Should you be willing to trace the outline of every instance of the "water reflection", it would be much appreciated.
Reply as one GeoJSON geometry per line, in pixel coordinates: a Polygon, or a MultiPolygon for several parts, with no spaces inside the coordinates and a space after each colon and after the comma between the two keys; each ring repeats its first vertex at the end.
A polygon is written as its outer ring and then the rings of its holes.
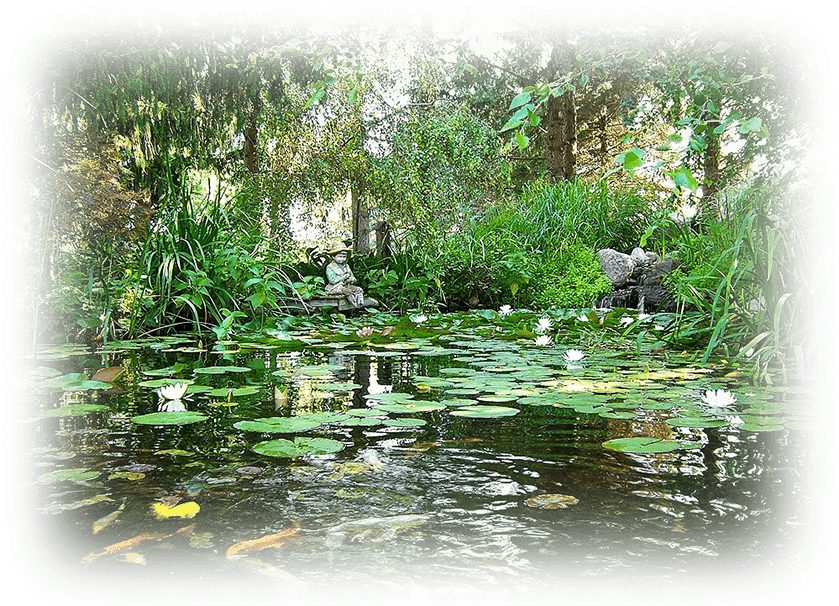
{"type": "MultiPolygon", "coordinates": [[[[74,543],[68,547],[68,566],[107,546],[148,533],[166,535],[168,547],[150,540],[143,548],[145,569],[191,571],[221,575],[250,566],[297,587],[363,580],[379,584],[410,584],[427,577],[487,588],[511,582],[541,588],[569,574],[600,576],[623,570],[665,570],[669,574],[719,560],[729,562],[766,553],[774,544],[772,531],[787,522],[782,502],[798,489],[789,459],[791,433],[750,434],[736,428],[672,427],[670,410],[643,409],[632,419],[611,419],[565,407],[523,404],[515,418],[461,419],[439,411],[420,413],[427,425],[409,430],[396,427],[331,427],[313,433],[342,441],[344,449],[336,454],[290,460],[261,457],[251,450],[255,438],[232,427],[238,419],[368,408],[366,396],[406,391],[420,400],[439,398],[443,388],[417,389],[413,376],[453,377],[439,370],[467,364],[451,357],[340,351],[319,355],[262,352],[230,360],[254,365],[243,381],[260,387],[260,393],[218,408],[196,403],[213,416],[207,423],[177,427],[140,428],[128,419],[157,406],[149,391],[130,383],[123,394],[93,396],[113,406],[113,412],[38,421],[37,448],[31,454],[38,469],[75,468],[99,471],[98,477],[77,482],[42,482],[44,512],[56,524],[75,529],[74,543]],[[696,449],[651,454],[614,452],[600,447],[605,440],[629,435],[696,443],[696,449]],[[191,520],[154,520],[149,514],[150,505],[162,498],[200,503],[200,513],[191,520]],[[294,540],[248,553],[249,564],[222,556],[231,545],[294,530],[294,540]],[[541,509],[528,504],[529,497],[546,494],[574,497],[577,504],[557,509],[541,509]],[[115,511],[124,502],[117,521],[94,536],[90,523],[115,511]],[[60,506],[80,502],[104,494],[108,500],[61,511],[60,506]],[[133,479],[111,477],[115,472],[144,474],[133,479]]],[[[92,396],[68,392],[45,396],[44,406],[85,402],[92,396]]],[[[137,357],[119,361],[130,370],[173,363],[161,355],[152,364],[137,357]]],[[[104,556],[88,563],[88,570],[111,570],[114,563],[104,556]]],[[[207,377],[212,388],[234,385],[228,377],[207,377]]]]}

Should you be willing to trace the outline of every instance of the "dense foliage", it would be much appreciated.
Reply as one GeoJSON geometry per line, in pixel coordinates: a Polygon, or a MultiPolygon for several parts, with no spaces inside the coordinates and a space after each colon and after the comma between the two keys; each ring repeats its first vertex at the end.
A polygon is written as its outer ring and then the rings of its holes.
{"type": "Polygon", "coordinates": [[[673,29],[667,37],[637,32],[510,25],[495,55],[473,49],[464,40],[440,38],[407,24],[307,29],[307,23],[290,21],[279,27],[241,26],[182,32],[172,28],[123,36],[95,29],[67,40],[60,53],[48,54],[31,84],[26,122],[32,135],[32,225],[40,225],[32,284],[36,297],[30,329],[34,340],[105,341],[121,337],[189,330],[224,338],[241,325],[263,330],[281,323],[303,300],[322,294],[322,251],[339,240],[353,245],[353,266],[363,288],[391,311],[432,311],[510,305],[535,309],[591,307],[611,286],[597,261],[597,250],[608,247],[625,253],[638,246],[679,257],[680,269],[669,279],[681,305],[678,321],[668,326],[669,344],[742,363],[761,382],[810,355],[801,316],[807,305],[807,276],[798,270],[811,254],[802,197],[794,191],[803,176],[792,152],[807,145],[810,125],[800,113],[807,99],[782,40],[760,35],[673,29]],[[685,207],[697,209],[696,217],[672,214],[685,207]],[[391,233],[389,247],[372,236],[391,233]]]}

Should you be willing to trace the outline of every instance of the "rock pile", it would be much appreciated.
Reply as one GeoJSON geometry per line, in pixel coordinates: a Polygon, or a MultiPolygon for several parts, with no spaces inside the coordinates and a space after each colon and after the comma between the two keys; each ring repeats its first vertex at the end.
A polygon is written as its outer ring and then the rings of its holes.
{"type": "Polygon", "coordinates": [[[644,313],[652,313],[658,311],[672,312],[676,310],[675,298],[671,290],[661,284],[663,278],[678,265],[677,259],[667,256],[661,260],[655,252],[645,252],[641,247],[635,247],[629,255],[607,248],[598,251],[599,262],[612,283],[612,291],[601,298],[596,304],[600,307],[617,307],[638,309],[644,313]]]}

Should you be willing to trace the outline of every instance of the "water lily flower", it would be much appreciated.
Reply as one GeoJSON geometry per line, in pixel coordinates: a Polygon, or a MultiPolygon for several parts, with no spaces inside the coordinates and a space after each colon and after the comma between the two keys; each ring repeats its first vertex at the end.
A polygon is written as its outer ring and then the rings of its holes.
{"type": "Polygon", "coordinates": [[[357,336],[362,339],[370,337],[373,333],[373,329],[368,326],[360,328],[356,331],[357,336]]]}
{"type": "Polygon", "coordinates": [[[744,420],[740,416],[736,415],[726,415],[725,420],[731,425],[738,425],[745,424],[744,420]]]}
{"type": "Polygon", "coordinates": [[[425,315],[421,314],[416,316],[415,317],[414,315],[413,320],[416,324],[420,324],[426,322],[429,318],[425,315]]]}
{"type": "Polygon", "coordinates": [[[538,346],[547,346],[552,344],[552,340],[550,336],[546,335],[541,335],[535,339],[535,344],[538,346]]]}
{"type": "Polygon", "coordinates": [[[585,355],[582,351],[575,349],[568,349],[564,354],[564,360],[569,363],[579,361],[583,359],[585,355]]]}
{"type": "Polygon", "coordinates": [[[714,408],[726,408],[736,403],[736,396],[730,392],[723,389],[715,390],[711,389],[706,391],[701,398],[703,403],[714,408]]]}
{"type": "Polygon", "coordinates": [[[551,318],[544,317],[539,319],[538,324],[536,328],[537,331],[542,332],[552,329],[553,324],[551,318]]]}
{"type": "Polygon", "coordinates": [[[170,400],[163,400],[159,405],[158,409],[162,412],[183,412],[187,410],[187,409],[184,403],[181,399],[174,399],[170,400]]]}
{"type": "Polygon", "coordinates": [[[503,316],[506,316],[511,314],[513,310],[511,306],[509,305],[502,305],[499,310],[499,314],[503,316]]]}
{"type": "Polygon", "coordinates": [[[158,391],[158,394],[161,399],[170,400],[181,400],[184,396],[188,387],[188,383],[177,383],[175,384],[162,386],[158,391]]]}

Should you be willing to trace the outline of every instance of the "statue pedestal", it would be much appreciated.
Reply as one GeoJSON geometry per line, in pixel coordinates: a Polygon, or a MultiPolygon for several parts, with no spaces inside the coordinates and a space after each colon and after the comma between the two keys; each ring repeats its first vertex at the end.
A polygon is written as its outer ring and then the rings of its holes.
{"type": "Polygon", "coordinates": [[[339,311],[350,311],[359,309],[378,308],[378,303],[374,298],[365,297],[363,307],[353,307],[344,296],[331,297],[312,299],[305,302],[306,310],[319,309],[336,309],[339,311]]]}

